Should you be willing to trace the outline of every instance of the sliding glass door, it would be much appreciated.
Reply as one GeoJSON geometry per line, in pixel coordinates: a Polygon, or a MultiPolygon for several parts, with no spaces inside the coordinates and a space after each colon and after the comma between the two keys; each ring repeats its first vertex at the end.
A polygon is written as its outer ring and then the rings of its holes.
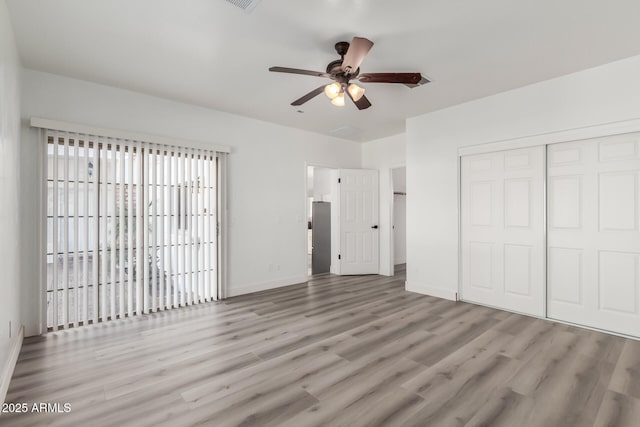
{"type": "Polygon", "coordinates": [[[217,154],[212,151],[80,135],[49,133],[47,137],[47,279],[46,284],[47,328],[55,330],[199,303],[216,299],[218,286],[217,251],[217,154]]]}

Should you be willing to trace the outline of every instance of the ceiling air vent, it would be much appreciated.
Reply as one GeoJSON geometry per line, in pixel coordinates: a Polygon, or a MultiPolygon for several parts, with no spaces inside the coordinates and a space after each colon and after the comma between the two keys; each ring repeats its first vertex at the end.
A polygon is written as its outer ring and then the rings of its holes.
{"type": "Polygon", "coordinates": [[[250,13],[256,7],[260,0],[225,0],[229,3],[238,7],[248,13],[250,13]]]}

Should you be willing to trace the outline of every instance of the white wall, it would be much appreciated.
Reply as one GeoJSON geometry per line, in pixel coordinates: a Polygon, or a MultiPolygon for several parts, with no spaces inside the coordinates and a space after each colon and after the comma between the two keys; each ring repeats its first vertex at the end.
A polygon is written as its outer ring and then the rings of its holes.
{"type": "Polygon", "coordinates": [[[402,264],[406,263],[406,231],[407,233],[406,224],[406,196],[402,195],[395,195],[393,208],[394,210],[394,234],[393,232],[394,240],[394,265],[402,264]]]}
{"type": "Polygon", "coordinates": [[[314,183],[314,169],[312,166],[308,166],[307,169],[307,196],[311,198],[313,197],[314,183]]]}
{"type": "Polygon", "coordinates": [[[407,289],[413,291],[454,299],[458,286],[458,168],[457,151],[459,147],[542,134],[631,119],[640,118],[640,55],[630,58],[478,100],[407,120],[407,191],[410,196],[407,201],[408,252],[407,257],[407,289]]]}
{"type": "Polygon", "coordinates": [[[393,191],[396,192],[401,192],[406,193],[406,168],[407,167],[403,166],[392,169],[393,191]]]}
{"type": "Polygon", "coordinates": [[[323,168],[314,168],[313,179],[313,193],[314,201],[322,201],[331,202],[333,197],[332,190],[331,173],[331,169],[323,168]]]}
{"type": "Polygon", "coordinates": [[[406,167],[392,169],[393,189],[394,195],[393,200],[393,235],[394,247],[393,251],[394,265],[406,263],[406,200],[407,196],[404,194],[394,194],[396,193],[406,193],[406,167]]]}
{"type": "Polygon", "coordinates": [[[405,133],[392,136],[362,144],[362,168],[379,169],[379,183],[380,229],[380,275],[391,275],[393,271],[392,247],[393,243],[391,229],[391,224],[393,201],[393,191],[391,175],[391,169],[404,166],[406,161],[405,146],[405,133]]]}
{"type": "MultiPolygon", "coordinates": [[[[19,211],[19,196],[20,192],[18,170],[20,151],[20,65],[6,3],[2,0],[0,4],[0,202],[2,206],[0,210],[0,279],[0,381],[7,365],[10,353],[21,324],[20,299],[21,285],[19,263],[20,238],[19,233],[20,216],[19,211]]],[[[4,399],[4,393],[0,392],[0,404],[4,399]]]]}
{"type": "MultiPolygon", "coordinates": [[[[357,167],[360,163],[360,144],[246,118],[205,108],[175,102],[119,89],[25,69],[22,113],[24,118],[38,116],[107,128],[121,129],[232,146],[232,152],[229,157],[228,195],[229,209],[229,295],[236,295],[306,280],[306,246],[305,163],[333,165],[337,167],[357,167]]],[[[36,196],[38,185],[30,157],[35,155],[38,146],[36,131],[24,128],[23,142],[31,155],[23,157],[23,170],[34,177],[26,177],[21,189],[32,210],[25,214],[33,225],[37,224],[36,196]]],[[[29,234],[29,254],[33,257],[37,252],[37,237],[29,234]]],[[[32,273],[25,281],[32,289],[36,289],[37,276],[32,273]]],[[[32,315],[26,332],[34,334],[35,320],[32,315]]]]}

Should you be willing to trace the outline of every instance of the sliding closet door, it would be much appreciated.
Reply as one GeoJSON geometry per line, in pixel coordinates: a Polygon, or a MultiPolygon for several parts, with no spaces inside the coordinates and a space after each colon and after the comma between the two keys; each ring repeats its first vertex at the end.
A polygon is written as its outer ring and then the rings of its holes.
{"type": "Polygon", "coordinates": [[[461,168],[462,296],[463,300],[544,317],[545,267],[544,224],[544,187],[545,147],[530,148],[463,157],[461,168]]]}
{"type": "Polygon", "coordinates": [[[556,144],[548,147],[548,161],[549,222],[548,229],[548,317],[640,337],[640,134],[627,134],[578,142],[556,144]]]}

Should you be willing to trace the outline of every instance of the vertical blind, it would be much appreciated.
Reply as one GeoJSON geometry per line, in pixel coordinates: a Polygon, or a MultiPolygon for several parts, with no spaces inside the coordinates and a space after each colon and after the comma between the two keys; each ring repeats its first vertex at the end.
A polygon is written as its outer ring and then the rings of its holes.
{"type": "Polygon", "coordinates": [[[46,136],[47,148],[47,248],[46,283],[47,327],[54,330],[88,324],[199,303],[216,299],[218,286],[217,261],[217,155],[214,151],[48,131],[46,136]]]}

